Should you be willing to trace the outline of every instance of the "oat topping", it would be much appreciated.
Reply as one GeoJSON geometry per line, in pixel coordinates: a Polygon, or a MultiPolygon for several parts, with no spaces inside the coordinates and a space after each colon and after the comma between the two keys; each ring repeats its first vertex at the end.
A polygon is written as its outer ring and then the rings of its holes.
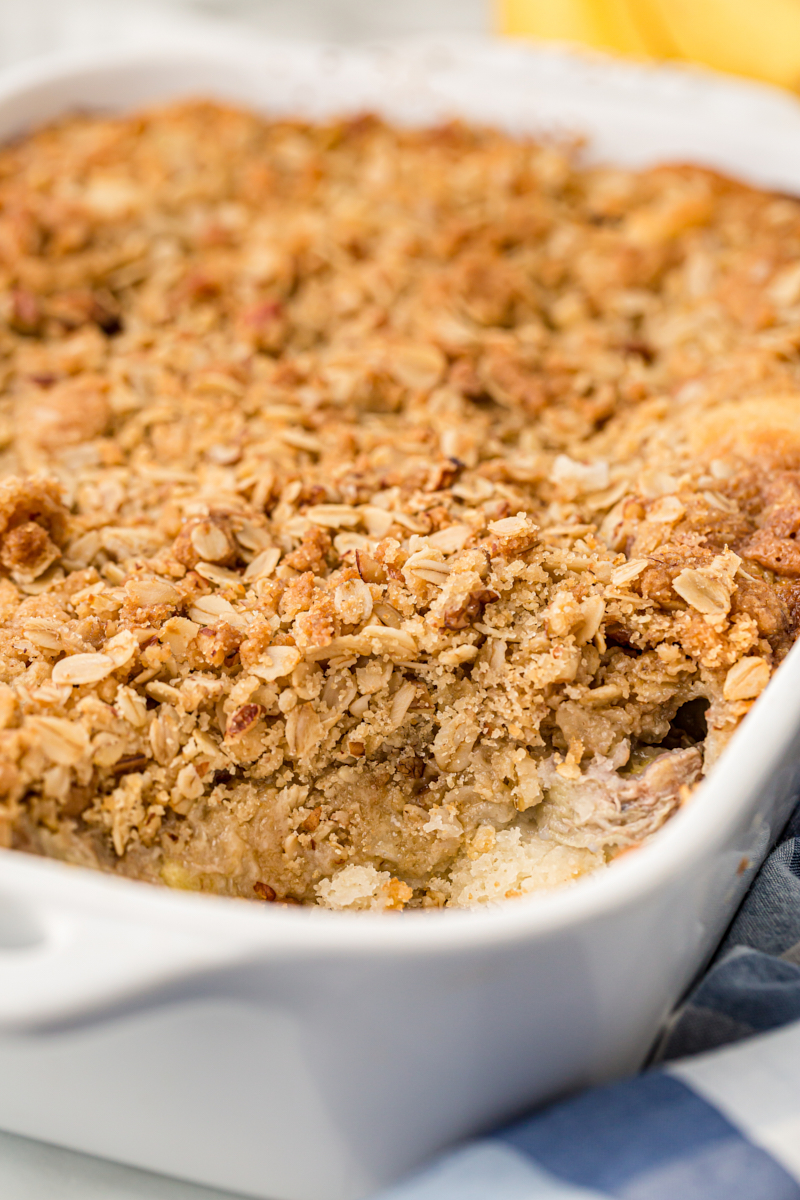
{"type": "Polygon", "coordinates": [[[684,165],[636,172],[582,166],[577,150],[460,125],[401,131],[368,117],[320,125],[275,121],[199,101],[118,118],[72,117],[0,149],[0,845],[174,886],[277,902],[382,910],[483,904],[567,882],[649,838],[690,796],[795,639],[800,592],[800,204],[684,165]]]}

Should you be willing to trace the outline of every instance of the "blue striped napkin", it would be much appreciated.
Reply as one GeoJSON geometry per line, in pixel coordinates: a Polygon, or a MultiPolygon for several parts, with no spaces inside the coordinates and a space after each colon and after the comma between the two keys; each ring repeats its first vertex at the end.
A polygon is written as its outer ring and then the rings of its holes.
{"type": "Polygon", "coordinates": [[[638,1077],[589,1091],[536,1113],[530,1118],[450,1152],[418,1176],[383,1194],[380,1200],[600,1200],[611,1197],[627,1200],[800,1200],[800,808],[762,868],[713,963],[684,1006],[673,1016],[656,1054],[658,1064],[638,1077]]]}

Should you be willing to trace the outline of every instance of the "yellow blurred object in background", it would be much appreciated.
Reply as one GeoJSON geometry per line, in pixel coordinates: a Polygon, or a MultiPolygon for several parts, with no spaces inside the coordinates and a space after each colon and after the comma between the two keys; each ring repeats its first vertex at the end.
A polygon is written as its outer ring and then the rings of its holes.
{"type": "Polygon", "coordinates": [[[720,70],[762,79],[800,91],[800,0],[498,0],[501,29],[503,33],[586,44],[600,49],[642,57],[692,60],[720,70]]]}

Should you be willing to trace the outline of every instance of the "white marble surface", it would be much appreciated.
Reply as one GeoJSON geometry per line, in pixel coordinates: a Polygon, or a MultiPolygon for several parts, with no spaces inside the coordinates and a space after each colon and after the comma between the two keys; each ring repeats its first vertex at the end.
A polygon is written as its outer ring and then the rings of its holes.
{"type": "Polygon", "coordinates": [[[241,24],[268,35],[348,42],[440,33],[472,34],[487,31],[491,22],[492,0],[295,0],[26,0],[22,3],[0,0],[0,66],[41,53],[66,48],[149,41],[180,31],[188,20],[206,26],[241,24]]]}
{"type": "MultiPolygon", "coordinates": [[[[371,40],[436,33],[482,33],[489,25],[490,0],[331,0],[44,0],[26,0],[23,4],[0,0],[0,67],[58,49],[152,42],[178,33],[189,25],[244,25],[267,35],[338,41],[371,40]]],[[[0,1132],[0,1199],[5,1200],[228,1200],[223,1193],[97,1160],[0,1132]]]]}

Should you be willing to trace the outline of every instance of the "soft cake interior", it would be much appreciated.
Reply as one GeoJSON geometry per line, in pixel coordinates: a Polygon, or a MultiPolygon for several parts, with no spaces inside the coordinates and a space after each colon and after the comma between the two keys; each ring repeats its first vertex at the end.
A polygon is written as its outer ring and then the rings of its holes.
{"type": "Polygon", "coordinates": [[[796,636],[800,547],[800,204],[684,165],[639,172],[582,167],[577,151],[460,125],[410,132],[369,117],[318,125],[271,120],[205,102],[117,118],[71,117],[0,150],[0,843],[153,882],[259,899],[369,909],[477,905],[564,883],[643,843],[688,799],[796,636]]]}

